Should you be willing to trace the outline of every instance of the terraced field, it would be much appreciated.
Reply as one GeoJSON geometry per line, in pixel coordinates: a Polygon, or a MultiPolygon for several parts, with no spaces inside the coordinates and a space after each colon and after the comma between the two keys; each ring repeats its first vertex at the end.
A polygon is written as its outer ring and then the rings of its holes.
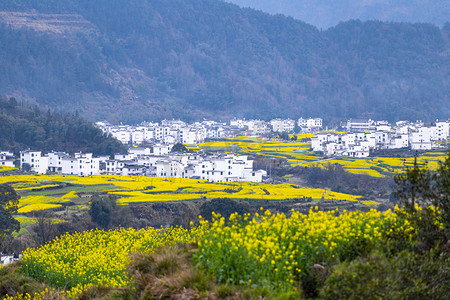
{"type": "MultiPolygon", "coordinates": [[[[267,141],[257,137],[218,138],[206,143],[199,144],[199,148],[211,151],[217,151],[234,152],[259,157],[279,158],[284,159],[292,166],[309,166],[324,167],[330,164],[339,164],[350,173],[368,175],[376,177],[383,177],[401,171],[407,166],[411,166],[414,161],[414,157],[406,158],[384,157],[351,158],[347,157],[331,158],[324,157],[310,151],[311,140],[312,134],[296,135],[297,139],[292,141],[267,141]]],[[[443,161],[447,153],[441,152],[428,152],[419,155],[418,163],[426,163],[432,169],[436,169],[439,161],[443,161]]]]}

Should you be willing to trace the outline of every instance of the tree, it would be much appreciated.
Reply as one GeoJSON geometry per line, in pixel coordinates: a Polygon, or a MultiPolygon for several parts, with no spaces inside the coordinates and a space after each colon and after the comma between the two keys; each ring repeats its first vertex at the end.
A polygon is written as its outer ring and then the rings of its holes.
{"type": "Polygon", "coordinates": [[[444,162],[440,163],[438,169],[435,171],[430,170],[426,165],[419,165],[416,160],[413,168],[407,168],[404,174],[395,175],[394,179],[398,186],[395,194],[405,210],[404,216],[413,226],[416,230],[415,244],[417,250],[442,249],[446,251],[450,245],[444,246],[448,243],[450,236],[450,151],[444,162]]]}
{"type": "Polygon", "coordinates": [[[12,233],[20,230],[20,224],[15,218],[14,220],[13,214],[17,212],[20,197],[12,187],[8,185],[0,185],[0,241],[5,236],[11,235],[12,233]]]}
{"type": "Polygon", "coordinates": [[[33,227],[33,231],[35,232],[35,240],[38,245],[43,245],[47,243],[53,239],[57,234],[57,230],[55,220],[52,216],[44,213],[40,213],[34,216],[34,221],[35,223],[33,227]]]}
{"type": "Polygon", "coordinates": [[[181,143],[177,143],[172,147],[171,152],[189,152],[189,151],[186,147],[186,146],[181,143]]]}
{"type": "Polygon", "coordinates": [[[447,228],[450,229],[450,151],[449,151],[445,160],[442,164],[441,162],[436,173],[434,174],[433,179],[435,183],[434,190],[436,195],[433,202],[434,205],[440,208],[444,222],[447,228]]]}
{"type": "Polygon", "coordinates": [[[399,174],[394,176],[394,179],[397,185],[397,189],[395,193],[399,201],[407,210],[414,210],[416,205],[423,206],[433,205],[439,208],[446,226],[450,229],[450,152],[448,152],[445,161],[440,163],[438,168],[435,172],[431,170],[426,166],[418,164],[416,159],[413,168],[406,168],[405,174],[399,174]]]}
{"type": "Polygon", "coordinates": [[[407,166],[405,173],[394,175],[394,180],[397,185],[397,188],[395,194],[400,203],[408,210],[414,210],[416,203],[425,206],[432,204],[433,195],[432,188],[432,181],[433,173],[424,165],[419,165],[416,158],[413,168],[407,166]]]}
{"type": "Polygon", "coordinates": [[[107,228],[111,222],[111,218],[112,214],[116,207],[116,203],[114,199],[106,198],[102,198],[98,196],[93,196],[91,202],[91,206],[89,212],[93,222],[97,223],[99,225],[103,228],[107,228]]]}
{"type": "Polygon", "coordinates": [[[200,213],[205,219],[210,220],[212,219],[212,212],[218,213],[222,216],[228,219],[230,215],[236,212],[242,215],[250,212],[250,208],[248,203],[235,201],[228,198],[216,198],[202,204],[200,207],[200,213]]]}

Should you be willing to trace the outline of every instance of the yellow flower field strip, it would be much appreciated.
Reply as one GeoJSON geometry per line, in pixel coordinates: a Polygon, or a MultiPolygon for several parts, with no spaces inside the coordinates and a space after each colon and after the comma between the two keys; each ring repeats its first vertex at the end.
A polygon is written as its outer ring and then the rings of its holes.
{"type": "Polygon", "coordinates": [[[350,168],[345,168],[346,171],[353,174],[362,175],[368,175],[374,177],[384,177],[386,176],[382,174],[375,170],[369,169],[350,168]]]}
{"type": "Polygon", "coordinates": [[[72,191],[60,197],[60,199],[71,199],[76,198],[78,197],[75,191],[72,191]]]}
{"type": "Polygon", "coordinates": [[[4,172],[9,171],[16,170],[18,169],[14,167],[4,166],[0,166],[0,172],[4,172]]]}
{"type": "Polygon", "coordinates": [[[128,262],[128,257],[131,252],[142,251],[148,251],[163,244],[172,244],[180,242],[187,243],[193,241],[190,232],[181,228],[159,229],[148,228],[137,231],[133,229],[119,229],[108,231],[93,230],[72,235],[66,234],[37,249],[27,249],[22,260],[23,269],[28,275],[40,280],[44,280],[53,286],[69,289],[74,296],[90,285],[100,285],[116,287],[123,287],[130,284],[125,274],[125,269],[128,262]]]}
{"type": "MultiPolygon", "coordinates": [[[[24,216],[22,215],[15,215],[14,218],[21,223],[21,227],[26,227],[30,225],[32,225],[36,223],[36,218],[24,216]]],[[[51,218],[51,222],[54,223],[61,223],[65,221],[57,218],[51,218]]]]}
{"type": "Polygon", "coordinates": [[[26,213],[34,211],[38,211],[56,208],[63,206],[60,204],[47,204],[44,203],[40,204],[32,204],[24,206],[18,209],[18,213],[26,213]]]}
{"type": "Polygon", "coordinates": [[[55,203],[66,202],[70,200],[68,199],[63,199],[58,197],[38,196],[28,196],[24,197],[19,198],[19,205],[17,206],[22,207],[27,205],[38,204],[44,204],[55,203]]]}
{"type": "Polygon", "coordinates": [[[149,194],[144,191],[114,191],[109,193],[125,197],[118,200],[118,203],[123,204],[147,202],[172,201],[178,201],[199,199],[203,196],[209,198],[256,199],[284,200],[291,199],[295,199],[303,197],[310,197],[314,199],[328,199],[341,200],[358,201],[362,197],[342,193],[332,192],[322,189],[302,188],[286,184],[277,185],[263,184],[237,183],[228,184],[204,184],[198,187],[187,187],[180,192],[168,193],[153,193],[149,194]],[[226,189],[235,192],[225,192],[226,189]]]}
{"type": "Polygon", "coordinates": [[[377,202],[372,200],[362,200],[361,202],[366,205],[369,206],[378,206],[380,203],[377,202]]]}
{"type": "Polygon", "coordinates": [[[40,190],[50,188],[57,187],[60,185],[56,184],[43,184],[45,185],[33,186],[19,188],[15,188],[16,191],[35,190],[40,190]]]}

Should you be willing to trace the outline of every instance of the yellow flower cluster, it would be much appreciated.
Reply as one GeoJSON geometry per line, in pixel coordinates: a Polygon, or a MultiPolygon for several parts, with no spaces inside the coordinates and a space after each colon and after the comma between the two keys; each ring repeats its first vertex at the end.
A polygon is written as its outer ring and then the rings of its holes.
{"type": "Polygon", "coordinates": [[[407,224],[400,224],[396,214],[389,211],[384,213],[373,210],[369,212],[345,212],[340,213],[336,210],[328,212],[317,211],[317,206],[306,215],[293,211],[289,218],[284,214],[271,215],[270,211],[261,212],[252,218],[247,214],[242,216],[235,214],[230,216],[229,223],[225,226],[225,219],[219,215],[215,215],[211,223],[201,220],[203,232],[199,237],[199,249],[197,258],[200,263],[217,277],[220,282],[231,282],[237,284],[250,281],[255,284],[278,289],[293,289],[293,283],[301,278],[305,270],[310,270],[314,264],[327,264],[344,259],[361,247],[368,251],[377,243],[388,228],[396,227],[411,233],[412,228],[407,224]]]}
{"type": "Polygon", "coordinates": [[[4,299],[7,300],[37,300],[58,299],[68,299],[70,296],[70,294],[65,292],[66,291],[58,291],[53,289],[45,288],[44,291],[37,293],[37,292],[32,295],[28,293],[24,294],[18,293],[16,295],[12,296],[7,295],[4,299]]]}
{"type": "Polygon", "coordinates": [[[6,166],[0,166],[0,172],[4,172],[8,171],[15,170],[18,168],[6,166]]]}
{"type": "Polygon", "coordinates": [[[57,197],[37,196],[27,196],[19,199],[19,206],[18,213],[26,213],[28,212],[49,209],[59,207],[61,207],[61,204],[55,204],[55,202],[64,202],[69,200],[67,199],[62,199],[57,197]]]}
{"type": "Polygon", "coordinates": [[[128,262],[128,256],[131,252],[142,251],[148,251],[160,245],[168,245],[180,242],[187,243],[192,241],[192,232],[178,227],[166,229],[158,229],[148,228],[137,231],[133,229],[127,229],[121,228],[109,231],[95,230],[70,235],[66,234],[39,248],[25,251],[22,261],[23,269],[26,274],[53,286],[71,290],[71,294],[76,295],[91,285],[100,285],[116,287],[121,287],[129,285],[129,280],[125,273],[125,269],[128,262]]]}
{"type": "Polygon", "coordinates": [[[18,209],[17,213],[28,213],[28,212],[44,210],[56,208],[63,206],[60,204],[47,204],[44,203],[40,204],[33,204],[27,205],[18,209]]]}

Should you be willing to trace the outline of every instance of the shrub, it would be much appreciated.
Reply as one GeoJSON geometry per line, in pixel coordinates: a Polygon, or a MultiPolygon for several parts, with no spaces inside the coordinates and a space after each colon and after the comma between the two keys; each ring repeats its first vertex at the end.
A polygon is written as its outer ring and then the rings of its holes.
{"type": "Polygon", "coordinates": [[[434,258],[434,252],[427,252],[423,255],[419,255],[412,252],[404,251],[390,258],[378,253],[373,254],[366,258],[360,258],[349,263],[343,263],[334,267],[332,273],[327,279],[319,295],[324,299],[437,299],[447,299],[450,294],[450,287],[447,282],[450,282],[450,263],[449,258],[442,255],[434,258]]]}

